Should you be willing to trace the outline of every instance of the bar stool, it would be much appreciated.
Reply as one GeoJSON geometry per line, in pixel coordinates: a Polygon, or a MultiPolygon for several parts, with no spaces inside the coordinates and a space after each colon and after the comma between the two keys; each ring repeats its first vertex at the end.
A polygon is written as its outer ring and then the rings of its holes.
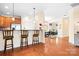
{"type": "Polygon", "coordinates": [[[7,48],[8,48],[12,47],[12,51],[13,51],[13,30],[3,30],[3,39],[5,39],[4,52],[5,53],[7,48]],[[10,39],[11,43],[12,44],[8,44],[7,41],[9,41],[10,39]]]}
{"type": "Polygon", "coordinates": [[[21,30],[21,42],[20,47],[23,47],[23,45],[28,46],[28,31],[26,30],[21,30]],[[25,42],[24,40],[25,38],[25,42]]]}
{"type": "Polygon", "coordinates": [[[32,43],[32,44],[39,43],[39,30],[34,30],[33,38],[32,43]]]}

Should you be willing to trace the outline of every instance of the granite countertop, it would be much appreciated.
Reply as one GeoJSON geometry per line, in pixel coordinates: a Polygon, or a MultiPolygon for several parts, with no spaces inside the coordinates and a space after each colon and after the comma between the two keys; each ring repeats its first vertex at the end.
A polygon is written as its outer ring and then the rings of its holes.
{"type": "MultiPolygon", "coordinates": [[[[41,31],[38,29],[27,29],[25,30],[32,31],[38,30],[41,31]]],[[[19,30],[13,30],[16,31],[21,31],[19,30]]],[[[2,30],[0,30],[0,31],[4,31],[2,30]]]]}

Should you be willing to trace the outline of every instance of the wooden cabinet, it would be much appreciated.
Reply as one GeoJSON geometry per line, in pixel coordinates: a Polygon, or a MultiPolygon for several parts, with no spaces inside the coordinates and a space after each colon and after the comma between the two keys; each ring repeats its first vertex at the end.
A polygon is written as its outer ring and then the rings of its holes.
{"type": "Polygon", "coordinates": [[[11,27],[9,26],[13,23],[17,24],[21,24],[21,18],[17,18],[16,16],[15,21],[12,20],[12,17],[0,16],[0,28],[4,28],[11,27]]]}
{"type": "Polygon", "coordinates": [[[10,17],[5,17],[5,22],[4,27],[10,27],[10,25],[12,22],[12,18],[10,17]]]}
{"type": "Polygon", "coordinates": [[[21,18],[15,18],[15,19],[14,23],[17,24],[21,24],[21,18]]]}
{"type": "Polygon", "coordinates": [[[2,16],[0,16],[0,27],[3,27],[4,21],[4,17],[2,16]]]}

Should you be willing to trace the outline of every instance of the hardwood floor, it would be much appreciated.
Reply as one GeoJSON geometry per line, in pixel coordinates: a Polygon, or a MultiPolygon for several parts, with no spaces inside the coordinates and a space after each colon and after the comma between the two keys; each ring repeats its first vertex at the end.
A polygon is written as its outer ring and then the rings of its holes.
{"type": "Polygon", "coordinates": [[[46,43],[45,44],[39,43],[41,44],[31,45],[27,47],[23,47],[21,50],[21,48],[17,48],[13,50],[15,51],[11,52],[9,49],[5,54],[1,52],[0,55],[3,56],[79,56],[79,47],[76,47],[68,43],[68,37],[63,37],[65,38],[51,38],[53,39],[49,38],[46,38],[46,43]]]}

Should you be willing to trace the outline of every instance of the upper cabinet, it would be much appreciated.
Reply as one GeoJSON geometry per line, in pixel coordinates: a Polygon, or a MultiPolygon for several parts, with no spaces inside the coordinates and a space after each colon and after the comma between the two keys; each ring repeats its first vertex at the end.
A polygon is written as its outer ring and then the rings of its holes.
{"type": "Polygon", "coordinates": [[[4,21],[5,17],[1,16],[0,17],[0,27],[4,27],[3,24],[4,26],[4,21]]]}
{"type": "Polygon", "coordinates": [[[15,20],[12,20],[12,17],[2,16],[0,16],[0,28],[5,28],[10,27],[11,24],[21,24],[21,18],[17,17],[16,16],[15,20]]]}
{"type": "Polygon", "coordinates": [[[16,17],[14,23],[17,24],[21,24],[21,18],[16,17]]]}

